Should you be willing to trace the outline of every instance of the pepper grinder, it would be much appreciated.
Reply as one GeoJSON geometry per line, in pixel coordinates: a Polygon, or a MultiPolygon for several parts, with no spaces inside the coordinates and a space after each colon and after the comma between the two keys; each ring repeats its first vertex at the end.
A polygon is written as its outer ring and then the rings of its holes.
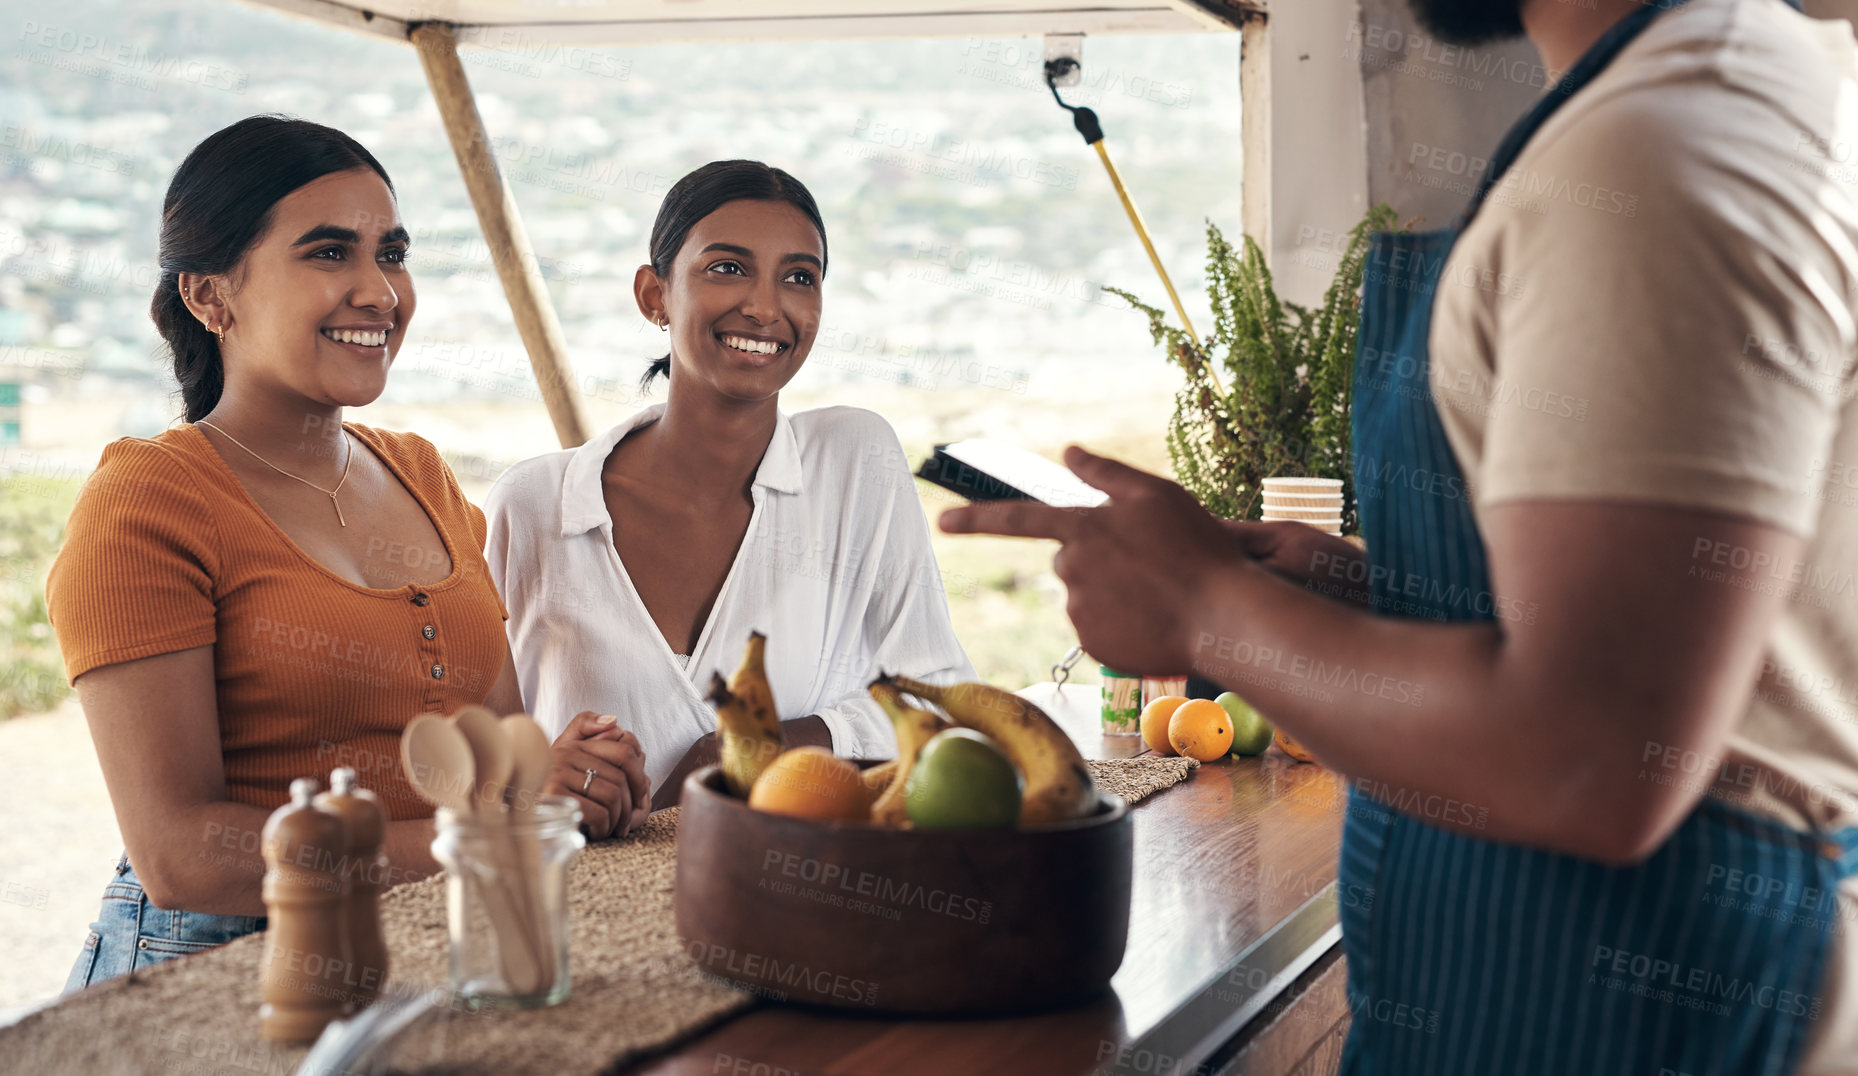
{"type": "Polygon", "coordinates": [[[263,829],[262,850],[267,868],[262,887],[268,918],[264,953],[260,971],[263,1002],[260,1012],[262,1036],[271,1042],[304,1043],[314,1041],[330,1021],[344,1016],[348,973],[352,963],[343,923],[346,885],[343,866],[347,851],[344,820],[314,804],[319,784],[314,778],[298,778],[291,784],[291,802],[273,812],[263,829]]]}
{"type": "Polygon", "coordinates": [[[350,767],[334,769],[330,776],[331,790],[315,797],[315,806],[337,816],[344,822],[348,854],[345,861],[348,889],[343,911],[344,927],[354,965],[350,992],[351,1009],[365,1008],[379,997],[388,972],[389,956],[381,925],[378,899],[388,875],[389,861],[381,849],[385,834],[385,815],[372,791],[357,787],[357,773],[350,767]]]}

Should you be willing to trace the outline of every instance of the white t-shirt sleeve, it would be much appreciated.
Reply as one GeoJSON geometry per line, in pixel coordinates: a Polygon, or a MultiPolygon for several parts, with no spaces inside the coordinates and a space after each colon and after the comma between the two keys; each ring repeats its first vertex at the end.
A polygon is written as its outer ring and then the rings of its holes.
{"type": "MultiPolygon", "coordinates": [[[[1481,506],[1522,499],[1590,498],[1653,502],[1719,510],[1806,534],[1814,528],[1826,459],[1849,385],[1853,338],[1850,266],[1832,254],[1838,223],[1801,211],[1819,200],[1816,176],[1751,162],[1751,154],[1785,155],[1788,135],[1778,117],[1703,115],[1680,94],[1635,95],[1628,90],[1525,154],[1457,246],[1440,284],[1432,338],[1434,398],[1481,506]],[[1760,131],[1772,125],[1774,146],[1750,146],[1746,139],[1703,139],[1698,131],[1760,131]]],[[[1760,101],[1742,96],[1727,106],[1761,112],[1760,101]]],[[[1725,94],[1710,94],[1707,107],[1724,107],[1725,94]]]]}

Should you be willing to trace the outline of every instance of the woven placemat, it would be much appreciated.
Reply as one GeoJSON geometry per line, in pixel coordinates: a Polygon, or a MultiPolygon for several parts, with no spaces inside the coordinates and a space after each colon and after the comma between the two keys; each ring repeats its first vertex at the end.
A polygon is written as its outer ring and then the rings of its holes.
{"type": "MultiPolygon", "coordinates": [[[[407,1073],[598,1074],[672,1045],[758,1002],[750,993],[706,974],[686,955],[675,929],[673,902],[677,808],[655,814],[630,840],[591,844],[574,863],[571,886],[572,994],[568,1001],[549,1009],[527,1012],[445,1010],[407,1035],[392,1053],[393,1070],[407,1073]]],[[[11,1071],[37,1073],[293,1073],[308,1048],[272,1048],[259,1037],[259,969],[264,936],[252,935],[192,957],[172,961],[93,987],[0,1031],[0,1056],[11,1071]]],[[[415,992],[445,982],[447,953],[445,884],[442,875],[392,889],[382,896],[383,926],[394,961],[389,990],[415,992]]],[[[1135,803],[1186,778],[1197,764],[1188,758],[1142,758],[1089,762],[1099,786],[1135,803]]]]}
{"type": "Polygon", "coordinates": [[[1132,806],[1156,792],[1185,780],[1200,763],[1191,758],[1143,756],[1134,758],[1086,761],[1094,780],[1102,791],[1120,795],[1132,806]]]}

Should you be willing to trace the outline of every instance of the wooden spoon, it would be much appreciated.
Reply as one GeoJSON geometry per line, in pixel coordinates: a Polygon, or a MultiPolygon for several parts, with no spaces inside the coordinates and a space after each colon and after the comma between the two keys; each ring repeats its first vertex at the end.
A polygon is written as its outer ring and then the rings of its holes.
{"type": "Polygon", "coordinates": [[[513,763],[508,785],[508,796],[512,811],[521,815],[532,815],[536,804],[536,798],[545,781],[552,758],[552,745],[546,734],[532,718],[525,714],[512,714],[501,719],[500,726],[510,747],[513,763]]]}
{"type": "Polygon", "coordinates": [[[475,809],[471,791],[475,784],[475,760],[470,744],[452,723],[435,714],[423,714],[414,718],[403,731],[401,746],[403,769],[416,791],[434,805],[470,815],[475,809]]]}
{"type": "Polygon", "coordinates": [[[526,888],[515,850],[509,840],[503,798],[514,763],[513,751],[496,715],[481,706],[469,706],[457,712],[450,721],[469,746],[475,763],[475,780],[472,791],[475,815],[481,825],[502,827],[503,835],[489,840],[496,882],[486,890],[487,899],[494,903],[493,919],[500,919],[499,953],[506,982],[517,994],[533,994],[542,986],[541,971],[536,955],[538,949],[522,894],[526,888]]]}
{"type": "Polygon", "coordinates": [[[496,714],[480,706],[469,706],[454,714],[451,721],[468,743],[475,762],[474,811],[487,821],[502,820],[504,792],[510,778],[514,763],[513,750],[496,714]]]}
{"type": "MultiPolygon", "coordinates": [[[[539,793],[547,776],[553,758],[552,745],[544,731],[526,713],[503,716],[499,730],[508,743],[513,762],[507,793],[513,823],[533,823],[539,793]]],[[[512,833],[519,868],[515,880],[523,910],[531,927],[530,936],[536,943],[534,949],[543,985],[551,983],[556,975],[551,929],[545,918],[544,897],[541,891],[540,851],[535,835],[526,830],[512,833]]]]}

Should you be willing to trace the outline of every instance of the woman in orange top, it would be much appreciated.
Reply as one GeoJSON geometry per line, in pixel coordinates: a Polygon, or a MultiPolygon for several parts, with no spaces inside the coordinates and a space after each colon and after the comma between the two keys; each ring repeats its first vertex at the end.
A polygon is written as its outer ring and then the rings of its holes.
{"type": "MultiPolygon", "coordinates": [[[[414,793],[399,766],[398,735],[412,716],[483,703],[501,714],[522,709],[502,622],[506,615],[482,558],[486,525],[432,445],[417,436],[344,423],[343,408],[371,403],[381,392],[416,305],[405,263],[408,241],[387,175],[371,153],[342,132],[300,120],[253,116],[207,138],[178,168],[165,198],[153,318],[172,352],[188,422],[153,438],[113,442],[81,494],[47,587],[50,616],[88,721],[127,849],[66,989],[73,989],[262,928],[260,830],[295,778],[350,765],[385,807],[391,883],[433,874],[431,807],[414,793]]],[[[639,743],[610,719],[586,712],[559,737],[545,791],[575,795],[594,837],[628,830],[650,811],[639,743]]]]}

